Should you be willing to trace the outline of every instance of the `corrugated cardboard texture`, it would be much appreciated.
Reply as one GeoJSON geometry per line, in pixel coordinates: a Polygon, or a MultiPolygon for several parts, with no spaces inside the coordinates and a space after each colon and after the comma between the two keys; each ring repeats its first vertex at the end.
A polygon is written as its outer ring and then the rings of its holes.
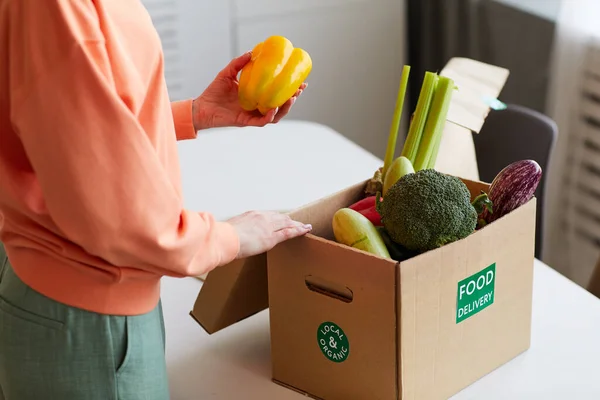
{"type": "Polygon", "coordinates": [[[393,399],[397,398],[396,343],[396,263],[311,236],[286,242],[268,253],[270,311],[272,369],[274,380],[307,393],[314,397],[330,400],[375,399],[393,399]],[[331,361],[322,353],[318,339],[319,325],[331,321],[341,328],[349,344],[348,358],[341,362],[331,361]],[[352,302],[347,302],[326,294],[308,289],[305,279],[310,276],[315,277],[325,283],[324,288],[339,287],[335,292],[352,292],[352,302]]]}
{"type": "MultiPolygon", "coordinates": [[[[401,329],[399,334],[402,371],[400,378],[403,400],[446,399],[529,348],[530,342],[535,226],[535,198],[529,203],[465,239],[445,246],[436,251],[428,252],[400,264],[399,273],[401,329]],[[486,268],[496,262],[495,299],[490,306],[460,323],[456,322],[458,282],[486,268]]],[[[473,195],[477,194],[484,185],[470,184],[473,195]]]]}
{"type": "MultiPolygon", "coordinates": [[[[191,314],[207,333],[212,334],[256,313],[268,308],[268,287],[266,254],[257,256],[236,261],[211,271],[206,277],[195,303],[191,314]]],[[[332,237],[331,217],[338,209],[359,199],[363,192],[365,183],[361,182],[351,187],[289,213],[292,218],[299,221],[312,224],[314,234],[323,237],[332,237]],[[324,218],[324,215],[331,218],[324,218]]]]}

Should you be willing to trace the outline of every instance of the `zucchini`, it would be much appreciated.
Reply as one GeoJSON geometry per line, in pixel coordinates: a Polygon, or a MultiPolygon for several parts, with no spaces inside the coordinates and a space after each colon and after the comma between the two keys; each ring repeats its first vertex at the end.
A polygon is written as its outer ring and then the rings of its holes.
{"type": "Polygon", "coordinates": [[[394,160],[394,161],[391,165],[389,170],[384,179],[383,188],[384,197],[388,189],[392,186],[403,176],[410,173],[414,173],[415,171],[409,159],[403,156],[400,156],[394,160]]]}
{"type": "Polygon", "coordinates": [[[332,223],[334,236],[337,242],[384,258],[391,258],[390,254],[384,242],[375,226],[370,220],[360,213],[350,208],[341,208],[334,214],[332,223]]]}

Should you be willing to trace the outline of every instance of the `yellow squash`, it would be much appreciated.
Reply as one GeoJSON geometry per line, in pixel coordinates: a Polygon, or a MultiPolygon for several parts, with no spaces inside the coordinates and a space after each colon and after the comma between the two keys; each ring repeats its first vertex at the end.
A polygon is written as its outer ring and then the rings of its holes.
{"type": "Polygon", "coordinates": [[[384,258],[391,258],[390,254],[380,233],[370,220],[360,213],[350,208],[341,208],[336,211],[333,217],[332,226],[335,239],[338,243],[377,255],[384,258]]]}
{"type": "Polygon", "coordinates": [[[280,36],[272,36],[256,45],[252,52],[252,59],[241,71],[239,82],[238,94],[241,107],[248,112],[258,109],[260,113],[264,115],[270,110],[281,106],[292,97],[310,73],[312,68],[312,61],[308,53],[302,49],[293,47],[292,43],[287,38],[280,36]]]}
{"type": "Polygon", "coordinates": [[[415,172],[413,167],[410,161],[407,157],[401,156],[394,160],[384,178],[383,185],[383,194],[384,197],[390,187],[394,185],[400,178],[407,174],[415,172]]]}

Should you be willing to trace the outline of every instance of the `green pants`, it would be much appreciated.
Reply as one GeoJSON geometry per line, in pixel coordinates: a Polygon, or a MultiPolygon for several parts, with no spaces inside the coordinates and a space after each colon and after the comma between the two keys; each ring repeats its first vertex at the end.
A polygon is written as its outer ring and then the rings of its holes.
{"type": "Polygon", "coordinates": [[[52,300],[32,290],[16,276],[0,243],[0,400],[169,400],[165,358],[164,328],[161,304],[149,313],[137,316],[114,316],[98,314],[67,306],[52,300]]]}

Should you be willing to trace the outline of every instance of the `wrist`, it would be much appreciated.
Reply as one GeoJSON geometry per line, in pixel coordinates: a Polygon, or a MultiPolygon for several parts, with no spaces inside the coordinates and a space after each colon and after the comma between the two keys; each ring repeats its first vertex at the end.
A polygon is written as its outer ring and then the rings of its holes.
{"type": "Polygon", "coordinates": [[[192,103],[192,110],[194,130],[198,131],[210,128],[209,124],[207,123],[208,119],[205,113],[205,107],[202,106],[202,101],[201,97],[197,97],[199,98],[194,99],[192,103]]]}

